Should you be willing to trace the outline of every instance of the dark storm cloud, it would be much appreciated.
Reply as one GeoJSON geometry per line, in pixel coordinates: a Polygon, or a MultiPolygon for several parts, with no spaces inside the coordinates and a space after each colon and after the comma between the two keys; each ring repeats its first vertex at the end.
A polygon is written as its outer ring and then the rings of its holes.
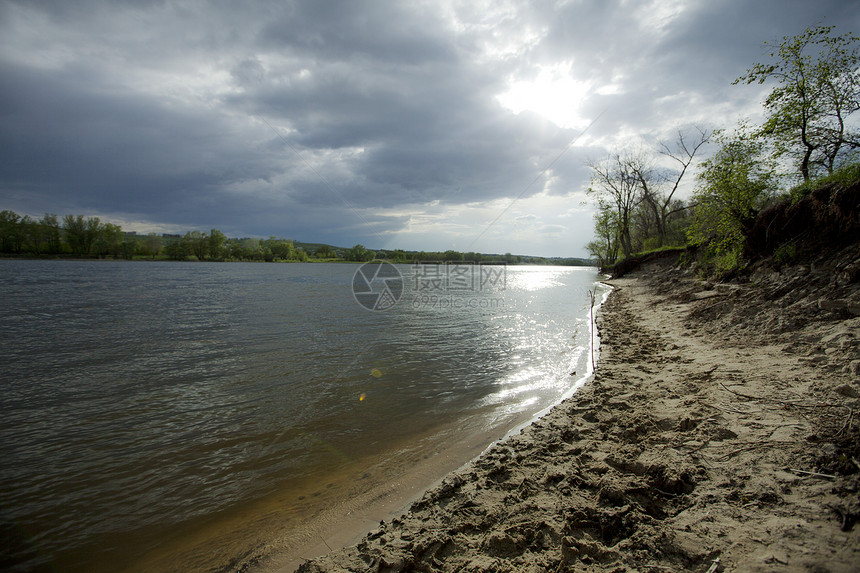
{"type": "MultiPolygon", "coordinates": [[[[472,238],[498,213],[482,210],[481,205],[506,205],[515,197],[539,213],[519,214],[536,236],[558,236],[566,224],[577,231],[564,240],[578,242],[558,249],[579,254],[589,238],[590,214],[581,212],[575,222],[539,197],[569,198],[574,211],[589,180],[585,161],[632,137],[661,138],[686,123],[700,122],[722,127],[758,105],[760,90],[729,85],[762,55],[762,42],[792,35],[819,21],[840,25],[840,32],[860,28],[856,6],[842,2],[757,1],[669,2],[390,2],[381,0],[290,2],[56,1],[0,1],[0,207],[31,214],[84,212],[183,229],[215,227],[237,235],[275,235],[350,244],[361,240],[381,247],[385,236],[404,241],[421,220],[451,218],[446,229],[468,228],[472,238]],[[515,115],[497,100],[516,81],[536,79],[541,67],[569,63],[571,74],[589,90],[570,104],[582,119],[576,128],[562,127],[530,110],[515,115]],[[582,145],[566,151],[544,178],[536,178],[597,115],[582,145]],[[467,221],[464,209],[480,212],[467,221]]],[[[420,246],[431,249],[469,240],[426,227],[418,237],[438,236],[439,244],[420,246]]],[[[499,243],[483,247],[501,252],[517,247],[499,243]]]]}
{"type": "Polygon", "coordinates": [[[384,6],[360,6],[357,2],[344,11],[330,10],[314,5],[308,13],[297,10],[283,15],[266,29],[265,41],[276,39],[280,55],[286,55],[287,64],[267,71],[259,60],[243,61],[233,74],[242,82],[243,92],[229,99],[230,103],[283,124],[296,131],[289,136],[295,144],[312,149],[363,148],[363,161],[355,166],[356,205],[380,206],[398,202],[444,200],[455,202],[468,202],[500,196],[513,173],[534,170],[528,158],[562,148],[571,135],[544,121],[514,117],[493,100],[503,88],[503,73],[469,63],[450,39],[439,35],[439,25],[421,14],[403,13],[384,6]],[[299,24],[312,22],[308,29],[299,24]]]}
{"type": "Polygon", "coordinates": [[[276,171],[275,165],[261,161],[259,154],[235,145],[233,134],[212,123],[209,115],[193,109],[172,108],[152,99],[131,93],[107,93],[95,86],[105,86],[100,78],[79,69],[57,74],[2,65],[0,74],[6,80],[0,94],[3,108],[9,112],[3,119],[0,140],[5,151],[2,171],[5,188],[21,186],[38,210],[55,209],[60,206],[128,213],[156,211],[165,214],[176,214],[181,220],[193,213],[198,196],[242,180],[271,177],[276,171]]]}
{"type": "Polygon", "coordinates": [[[361,62],[385,62],[387,66],[410,65],[422,66],[432,62],[454,62],[458,59],[455,46],[451,44],[444,31],[444,23],[429,5],[421,8],[420,4],[371,1],[363,0],[345,2],[338,0],[321,0],[312,2],[285,3],[264,27],[259,39],[262,46],[271,49],[290,49],[301,55],[330,60],[361,62]]]}

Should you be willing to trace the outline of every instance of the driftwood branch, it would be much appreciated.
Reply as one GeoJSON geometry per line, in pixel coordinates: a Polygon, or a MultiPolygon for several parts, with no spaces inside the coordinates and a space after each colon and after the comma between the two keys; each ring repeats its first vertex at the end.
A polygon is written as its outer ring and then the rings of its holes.
{"type": "Polygon", "coordinates": [[[818,477],[826,479],[836,479],[839,477],[834,475],[815,472],[811,472],[798,469],[790,468],[786,468],[786,470],[800,474],[804,475],[808,475],[814,477],[818,477]]]}
{"type": "Polygon", "coordinates": [[[719,572],[721,567],[720,562],[720,557],[716,557],[713,561],[706,573],[715,573],[719,572]]]}
{"type": "Polygon", "coordinates": [[[850,407],[846,406],[848,408],[849,412],[848,416],[845,422],[841,428],[837,433],[837,436],[841,435],[846,432],[850,431],[852,427],[854,414],[854,410],[850,407]]]}
{"type": "Polygon", "coordinates": [[[741,393],[730,389],[726,385],[721,382],[718,383],[727,391],[731,393],[749,400],[760,400],[760,398],[741,393]]]}

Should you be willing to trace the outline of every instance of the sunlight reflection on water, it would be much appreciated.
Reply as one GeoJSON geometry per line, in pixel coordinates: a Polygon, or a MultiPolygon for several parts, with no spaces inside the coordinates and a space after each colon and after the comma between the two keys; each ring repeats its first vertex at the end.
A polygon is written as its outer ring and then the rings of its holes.
{"type": "Polygon", "coordinates": [[[0,402],[5,418],[0,430],[2,529],[16,544],[4,549],[21,570],[51,561],[67,571],[108,570],[107,564],[131,563],[137,553],[161,543],[190,520],[205,517],[270,494],[284,482],[368,457],[437,425],[482,415],[490,419],[538,411],[558,399],[572,384],[571,372],[587,370],[589,289],[597,278],[592,268],[507,267],[505,283],[480,293],[458,293],[449,306],[410,305],[414,268],[401,265],[407,289],[401,302],[388,312],[369,312],[355,303],[350,292],[354,265],[298,265],[142,263],[49,261],[2,261],[0,340],[4,353],[0,402]],[[465,296],[499,299],[497,308],[456,306],[465,296]]]}

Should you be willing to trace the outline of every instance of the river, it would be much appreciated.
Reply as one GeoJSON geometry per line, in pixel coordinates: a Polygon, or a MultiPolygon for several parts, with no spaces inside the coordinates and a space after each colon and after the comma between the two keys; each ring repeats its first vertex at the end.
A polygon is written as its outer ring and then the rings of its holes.
{"type": "Polygon", "coordinates": [[[538,266],[395,266],[387,276],[356,275],[359,265],[4,260],[0,262],[0,409],[0,490],[3,568],[13,571],[56,570],[75,572],[145,569],[167,556],[178,570],[215,569],[230,566],[230,559],[266,544],[272,535],[325,513],[365,487],[390,479],[397,457],[439,447],[443,436],[465,444],[469,435],[483,441],[511,429],[570,393],[590,370],[590,293],[599,277],[594,269],[538,266]],[[362,283],[386,297],[362,298],[362,283]]]}

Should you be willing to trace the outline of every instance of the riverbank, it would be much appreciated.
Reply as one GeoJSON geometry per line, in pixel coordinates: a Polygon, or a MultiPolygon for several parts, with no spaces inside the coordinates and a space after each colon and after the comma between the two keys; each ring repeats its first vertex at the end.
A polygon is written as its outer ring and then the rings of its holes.
{"type": "Polygon", "coordinates": [[[849,311],[857,294],[856,282],[821,268],[840,294],[812,284],[809,269],[762,275],[746,284],[709,285],[658,262],[612,283],[616,287],[600,314],[601,358],[595,378],[571,398],[514,437],[496,445],[469,466],[453,474],[414,503],[407,514],[385,522],[355,545],[303,564],[299,571],[666,571],[856,571],[860,550],[855,523],[860,511],[860,451],[858,364],[860,320],[849,311]],[[834,295],[812,306],[817,291],[834,295]]]}

